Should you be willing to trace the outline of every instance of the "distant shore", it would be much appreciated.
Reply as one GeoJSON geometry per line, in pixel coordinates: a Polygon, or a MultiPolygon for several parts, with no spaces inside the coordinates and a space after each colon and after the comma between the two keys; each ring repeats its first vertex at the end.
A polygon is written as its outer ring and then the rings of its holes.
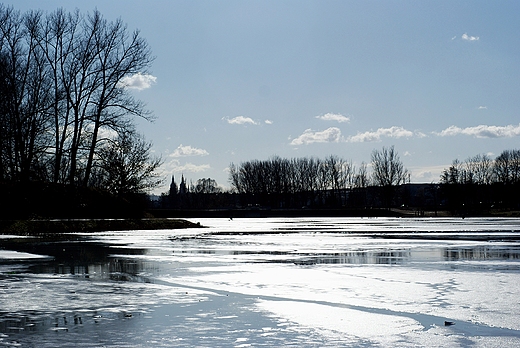
{"type": "Polygon", "coordinates": [[[41,235],[80,232],[122,231],[123,230],[146,230],[171,229],[202,228],[200,224],[181,219],[151,218],[153,219],[74,219],[28,220],[0,221],[0,234],[27,235],[41,235]]]}
{"type": "Polygon", "coordinates": [[[156,209],[148,212],[154,218],[130,219],[54,219],[0,220],[0,234],[25,235],[33,236],[65,233],[140,230],[176,229],[195,228],[204,228],[199,223],[189,222],[186,218],[256,218],[279,217],[391,217],[411,218],[426,217],[497,217],[520,218],[520,211],[497,210],[484,213],[462,214],[451,214],[446,211],[427,211],[392,209],[351,209],[313,210],[309,209],[293,210],[250,209],[216,210],[160,210],[156,209]]]}
{"type": "Polygon", "coordinates": [[[436,210],[385,208],[354,208],[332,209],[313,209],[309,208],[295,209],[273,209],[262,207],[251,207],[240,209],[207,209],[203,210],[191,209],[152,209],[147,211],[148,214],[159,218],[267,218],[322,217],[390,217],[409,218],[432,217],[507,217],[511,218],[516,217],[520,217],[520,211],[517,210],[499,209],[475,211],[469,210],[463,210],[455,212],[451,212],[446,210],[436,210]]]}

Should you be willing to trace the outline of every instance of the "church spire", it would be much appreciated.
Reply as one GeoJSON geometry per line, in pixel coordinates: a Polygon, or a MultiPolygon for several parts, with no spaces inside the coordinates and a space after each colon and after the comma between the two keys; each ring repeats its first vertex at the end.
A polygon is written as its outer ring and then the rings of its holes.
{"type": "Polygon", "coordinates": [[[174,175],[172,175],[172,180],[170,186],[169,195],[172,196],[177,194],[178,192],[178,188],[176,183],[175,182],[174,175]]]}

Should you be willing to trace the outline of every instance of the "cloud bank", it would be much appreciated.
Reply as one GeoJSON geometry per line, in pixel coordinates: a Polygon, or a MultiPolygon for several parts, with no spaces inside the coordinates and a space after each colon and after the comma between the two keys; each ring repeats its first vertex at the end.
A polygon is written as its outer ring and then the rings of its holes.
{"type": "Polygon", "coordinates": [[[170,157],[177,157],[196,156],[205,156],[210,154],[206,151],[207,150],[192,147],[190,146],[183,146],[181,143],[178,148],[177,147],[171,155],[170,153],[170,157]]]}
{"type": "Polygon", "coordinates": [[[350,118],[346,116],[339,114],[328,113],[320,116],[316,116],[317,119],[328,121],[336,121],[340,123],[346,122],[350,122],[350,118]]]}
{"type": "MultiPolygon", "coordinates": [[[[396,138],[409,137],[415,136],[413,132],[405,129],[401,127],[394,126],[389,128],[380,128],[375,131],[369,131],[362,133],[358,133],[357,135],[349,137],[348,140],[350,142],[373,142],[380,141],[382,137],[396,138]]],[[[418,133],[419,136],[425,136],[421,133],[418,133]]]]}
{"type": "Polygon", "coordinates": [[[290,145],[306,145],[314,143],[318,143],[339,142],[341,139],[341,130],[336,127],[331,127],[323,131],[313,131],[310,129],[305,130],[303,134],[296,138],[291,141],[290,145]]]}
{"type": "Polygon", "coordinates": [[[460,134],[465,135],[473,136],[477,138],[495,138],[514,137],[520,135],[520,124],[518,125],[497,126],[481,125],[473,127],[461,128],[453,125],[445,129],[439,133],[434,133],[440,136],[455,136],[460,134]]]}
{"type": "Polygon", "coordinates": [[[126,76],[122,78],[118,85],[121,88],[125,88],[134,89],[139,91],[150,88],[156,81],[157,77],[147,74],[137,73],[131,76],[126,76]]]}

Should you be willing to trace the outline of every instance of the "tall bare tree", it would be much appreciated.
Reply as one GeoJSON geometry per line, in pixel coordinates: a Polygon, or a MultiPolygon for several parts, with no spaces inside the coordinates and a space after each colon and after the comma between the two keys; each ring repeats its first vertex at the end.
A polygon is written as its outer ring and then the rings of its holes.
{"type": "Polygon", "coordinates": [[[383,187],[385,204],[389,207],[392,203],[393,197],[395,192],[394,188],[399,185],[406,183],[409,178],[409,172],[405,168],[393,146],[389,148],[383,147],[382,151],[374,150],[372,153],[372,171],[374,185],[383,187]]]}
{"type": "Polygon", "coordinates": [[[92,94],[92,101],[93,107],[90,117],[91,125],[88,140],[90,144],[84,178],[84,185],[88,184],[99,136],[99,131],[103,126],[119,132],[126,132],[128,127],[127,116],[133,116],[149,118],[150,114],[144,107],[143,103],[133,97],[123,83],[124,78],[140,73],[145,73],[153,59],[149,48],[146,42],[140,35],[139,30],[129,34],[127,28],[120,19],[112,23],[103,20],[99,12],[95,11],[88,21],[89,26],[94,34],[94,43],[97,54],[94,70],[98,76],[98,83],[96,83],[96,89],[92,94]]]}
{"type": "Polygon", "coordinates": [[[38,30],[41,20],[41,13],[32,11],[24,15],[10,7],[0,6],[0,64],[2,83],[2,116],[2,165],[5,177],[15,180],[41,179],[40,176],[45,176],[42,170],[43,164],[43,155],[46,151],[48,121],[46,111],[48,105],[49,87],[49,81],[43,55],[38,43],[38,30]]]}
{"type": "Polygon", "coordinates": [[[409,176],[408,170],[404,168],[404,166],[393,146],[389,148],[383,147],[382,151],[374,150],[372,153],[372,159],[373,181],[376,186],[395,186],[403,184],[408,180],[409,176]]]}
{"type": "Polygon", "coordinates": [[[355,174],[353,183],[354,187],[359,188],[366,188],[369,184],[369,179],[367,169],[367,164],[364,162],[362,162],[357,171],[357,174],[355,174]]]}
{"type": "Polygon", "coordinates": [[[150,151],[152,144],[144,140],[139,134],[130,131],[121,134],[115,139],[104,143],[99,152],[96,163],[97,167],[96,180],[95,184],[117,195],[123,196],[130,194],[142,193],[156,186],[162,182],[156,171],[162,162],[160,158],[156,158],[151,155],[150,151]]]}
{"type": "Polygon", "coordinates": [[[500,155],[495,158],[493,169],[496,181],[501,183],[508,184],[516,183],[520,182],[520,150],[504,150],[500,155]]]}
{"type": "Polygon", "coordinates": [[[466,176],[466,183],[472,183],[481,185],[490,184],[492,181],[492,160],[488,155],[484,154],[479,154],[469,158],[465,162],[465,169],[468,174],[466,176]]]}
{"type": "Polygon", "coordinates": [[[1,106],[1,148],[0,166],[3,177],[26,179],[36,176],[49,176],[54,183],[70,183],[85,186],[89,184],[97,152],[107,139],[103,134],[112,133],[122,134],[133,127],[133,117],[151,118],[151,113],[146,110],[143,103],[135,98],[124,82],[136,74],[146,74],[153,59],[148,45],[138,31],[130,32],[120,19],[113,22],[106,21],[98,10],[85,17],[77,11],[70,13],[60,9],[46,15],[39,11],[32,11],[22,14],[11,7],[0,6],[0,87],[2,91],[1,106]]]}
{"type": "Polygon", "coordinates": [[[465,176],[463,172],[464,171],[462,163],[457,159],[455,159],[450,167],[442,172],[440,180],[442,184],[460,184],[464,183],[464,178],[465,176]]]}

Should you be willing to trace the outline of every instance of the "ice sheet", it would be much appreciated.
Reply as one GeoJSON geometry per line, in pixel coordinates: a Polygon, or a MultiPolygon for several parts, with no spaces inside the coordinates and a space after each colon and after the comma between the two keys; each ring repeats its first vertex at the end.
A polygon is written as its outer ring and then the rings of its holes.
{"type": "Polygon", "coordinates": [[[193,219],[208,227],[203,229],[105,232],[80,235],[88,241],[56,244],[57,252],[53,259],[2,259],[0,270],[0,344],[16,342],[25,346],[66,347],[72,340],[79,345],[185,347],[276,346],[320,347],[425,346],[520,346],[520,302],[520,246],[517,240],[519,225],[516,219],[311,219],[193,219]],[[491,241],[470,237],[483,235],[492,236],[491,241]],[[74,255],[63,253],[63,249],[76,251],[74,255]],[[454,322],[452,326],[444,326],[445,321],[454,322]]]}

